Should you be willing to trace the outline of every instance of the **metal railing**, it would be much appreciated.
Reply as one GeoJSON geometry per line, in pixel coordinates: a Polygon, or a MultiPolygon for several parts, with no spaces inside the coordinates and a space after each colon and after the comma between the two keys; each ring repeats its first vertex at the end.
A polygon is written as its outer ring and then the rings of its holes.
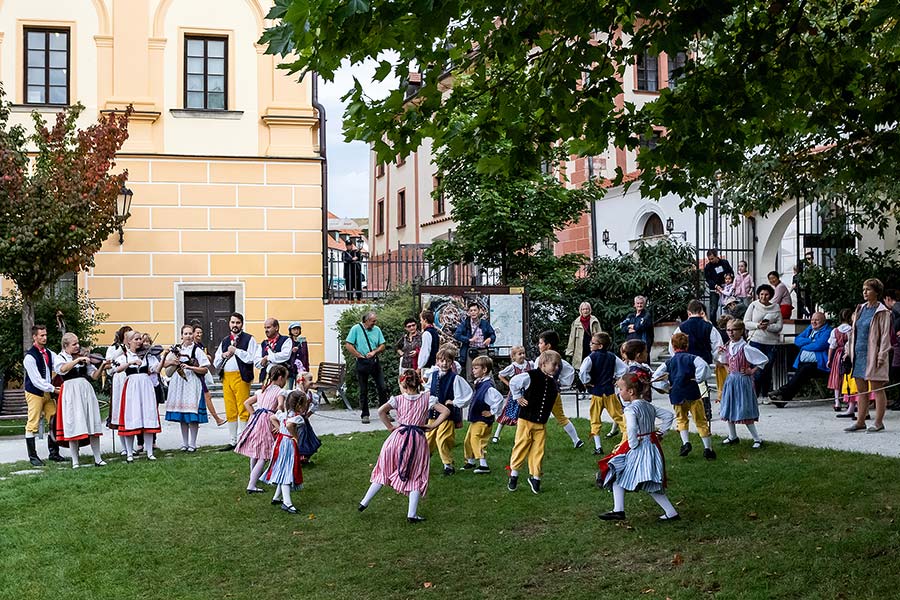
{"type": "Polygon", "coordinates": [[[434,265],[424,257],[425,245],[408,245],[374,256],[365,256],[354,262],[331,258],[327,261],[327,292],[329,301],[369,301],[377,299],[405,284],[451,287],[500,286],[500,270],[496,268],[481,268],[473,264],[455,264],[441,267],[434,265]]]}

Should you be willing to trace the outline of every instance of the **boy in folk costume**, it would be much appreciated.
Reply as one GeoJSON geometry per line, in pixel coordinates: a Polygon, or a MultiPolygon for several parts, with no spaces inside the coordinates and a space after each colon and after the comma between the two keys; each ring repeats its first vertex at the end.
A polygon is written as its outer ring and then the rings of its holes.
{"type": "Polygon", "coordinates": [[[243,403],[250,395],[250,389],[254,373],[254,361],[259,347],[254,337],[243,331],[244,319],[240,313],[232,313],[229,320],[230,335],[225,337],[217,348],[213,364],[214,368],[220,373],[223,386],[223,396],[230,436],[230,443],[219,451],[230,451],[235,448],[239,434],[246,425],[249,415],[243,403]]]}
{"type": "MultiPolygon", "coordinates": [[[[56,403],[51,394],[56,394],[60,391],[52,382],[54,366],[59,362],[59,357],[47,348],[47,326],[35,324],[32,328],[33,345],[25,354],[23,362],[25,377],[24,387],[27,406],[27,419],[25,429],[25,437],[29,460],[33,466],[44,466],[43,461],[38,457],[35,446],[35,435],[38,431],[40,419],[42,415],[48,425],[56,413],[56,403]]],[[[59,447],[48,434],[49,461],[65,462],[59,453],[59,447]]]]}
{"type": "Polygon", "coordinates": [[[491,375],[493,367],[493,361],[488,357],[483,355],[475,358],[472,362],[472,368],[475,385],[468,418],[470,424],[465,437],[464,446],[464,455],[466,462],[463,469],[474,469],[473,473],[480,474],[491,473],[485,457],[485,451],[495,418],[499,415],[504,403],[504,396],[495,388],[491,375]]]}
{"type": "Polygon", "coordinates": [[[698,382],[705,380],[709,374],[709,366],[704,360],[687,352],[689,338],[683,333],[675,333],[671,341],[676,354],[657,369],[653,376],[654,380],[668,379],[668,384],[670,401],[673,406],[676,419],[676,426],[682,441],[680,456],[686,456],[693,450],[689,438],[689,416],[693,416],[694,421],[704,447],[704,457],[708,460],[715,460],[716,454],[712,448],[710,426],[705,413],[698,382]]]}
{"type": "MultiPolygon", "coordinates": [[[[552,414],[559,424],[572,440],[574,448],[580,448],[585,444],[579,437],[574,425],[565,414],[560,391],[570,388],[574,384],[575,372],[574,367],[564,359],[560,358],[554,377],[558,390],[558,396],[552,408],[552,414]]],[[[561,356],[559,335],[555,331],[547,330],[540,334],[538,340],[538,349],[541,353],[550,350],[555,352],[561,356]]]]}
{"type": "MultiPolygon", "coordinates": [[[[437,449],[444,467],[443,475],[451,475],[455,473],[452,452],[455,445],[455,429],[462,426],[462,411],[469,403],[474,392],[463,376],[459,375],[452,369],[457,355],[455,346],[448,344],[438,349],[436,365],[429,373],[430,393],[436,402],[448,408],[451,413],[451,418],[444,420],[438,427],[427,432],[426,437],[431,450],[437,449]]],[[[431,411],[428,424],[435,422],[438,417],[437,411],[431,411]]]]}
{"type": "Polygon", "coordinates": [[[416,368],[421,374],[435,366],[437,358],[437,353],[440,347],[440,333],[434,325],[435,316],[433,310],[426,309],[420,312],[420,320],[422,329],[420,350],[416,358],[416,368]]]}
{"type": "Polygon", "coordinates": [[[516,436],[510,459],[510,475],[507,489],[514,492],[517,488],[519,469],[527,458],[529,471],[528,483],[533,493],[538,494],[540,490],[545,443],[546,425],[559,395],[559,390],[555,376],[559,369],[561,358],[558,352],[549,350],[541,353],[538,359],[538,368],[513,377],[510,383],[511,393],[520,406],[516,429],[516,436]]]}
{"type": "Polygon", "coordinates": [[[606,411],[618,426],[624,438],[626,434],[622,405],[615,393],[615,383],[627,370],[627,365],[609,349],[612,343],[609,334],[602,332],[593,335],[590,344],[591,353],[586,357],[580,367],[580,379],[588,388],[591,394],[590,414],[591,434],[595,444],[594,454],[603,455],[601,441],[602,411],[606,411]]]}

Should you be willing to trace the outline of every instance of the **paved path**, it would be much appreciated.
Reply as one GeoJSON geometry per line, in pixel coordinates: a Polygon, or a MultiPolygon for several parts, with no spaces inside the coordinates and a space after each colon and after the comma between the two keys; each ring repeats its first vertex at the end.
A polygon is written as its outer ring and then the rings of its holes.
{"type": "MultiPolygon", "coordinates": [[[[764,440],[785,442],[805,446],[843,450],[900,457],[900,412],[888,411],[885,420],[885,431],[875,434],[860,432],[850,434],[842,430],[850,423],[845,419],[836,419],[830,403],[806,403],[798,402],[781,409],[768,405],[760,406],[761,419],[758,425],[759,431],[764,440]]],[[[373,415],[373,422],[367,426],[361,423],[356,412],[326,407],[312,419],[317,435],[342,434],[364,431],[376,431],[384,428],[373,415]]],[[[0,464],[26,460],[25,444],[21,436],[0,438],[0,464]]],[[[228,426],[216,427],[213,422],[200,426],[198,441],[199,446],[222,446],[228,442],[228,426]]],[[[181,447],[180,429],[176,423],[164,423],[163,430],[158,439],[158,446],[165,451],[181,447]]],[[[101,439],[103,452],[108,453],[121,450],[121,444],[117,437],[106,431],[101,439]]],[[[575,397],[567,394],[564,401],[567,416],[576,416],[575,397]]],[[[728,433],[725,424],[715,419],[712,433],[722,436],[728,433]]],[[[580,416],[587,419],[589,399],[579,402],[580,416]]],[[[46,443],[39,439],[38,443],[39,455],[43,458],[47,456],[46,443]]],[[[90,464],[89,448],[82,448],[82,464],[90,464]]],[[[749,439],[746,428],[738,426],[739,437],[749,439]]],[[[582,423],[578,428],[586,437],[588,428],[582,423]]],[[[655,403],[665,403],[665,397],[654,398],[655,403]]]]}

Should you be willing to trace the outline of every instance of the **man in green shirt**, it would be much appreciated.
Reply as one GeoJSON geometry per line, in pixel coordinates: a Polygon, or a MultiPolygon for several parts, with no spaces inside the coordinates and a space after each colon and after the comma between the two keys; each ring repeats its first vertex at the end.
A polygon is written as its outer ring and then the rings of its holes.
{"type": "Polygon", "coordinates": [[[373,311],[369,311],[363,317],[362,322],[357,324],[352,327],[345,341],[345,348],[348,353],[356,358],[356,369],[360,398],[361,421],[366,424],[370,422],[370,415],[368,397],[368,383],[370,375],[374,381],[380,405],[384,404],[387,400],[387,392],[382,369],[378,357],[385,349],[385,339],[381,330],[377,325],[377,314],[373,311]]]}

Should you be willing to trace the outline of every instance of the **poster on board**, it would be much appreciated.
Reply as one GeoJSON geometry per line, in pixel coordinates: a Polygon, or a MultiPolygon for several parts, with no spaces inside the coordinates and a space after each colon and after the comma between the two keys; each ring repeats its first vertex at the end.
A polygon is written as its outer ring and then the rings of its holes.
{"type": "Polygon", "coordinates": [[[498,356],[508,356],[510,346],[523,344],[525,323],[524,294],[470,294],[462,295],[427,293],[421,293],[421,308],[433,310],[435,317],[435,325],[442,334],[442,343],[452,341],[454,332],[463,319],[467,318],[466,309],[469,302],[477,302],[485,318],[490,322],[496,333],[497,339],[493,345],[498,356]]]}

